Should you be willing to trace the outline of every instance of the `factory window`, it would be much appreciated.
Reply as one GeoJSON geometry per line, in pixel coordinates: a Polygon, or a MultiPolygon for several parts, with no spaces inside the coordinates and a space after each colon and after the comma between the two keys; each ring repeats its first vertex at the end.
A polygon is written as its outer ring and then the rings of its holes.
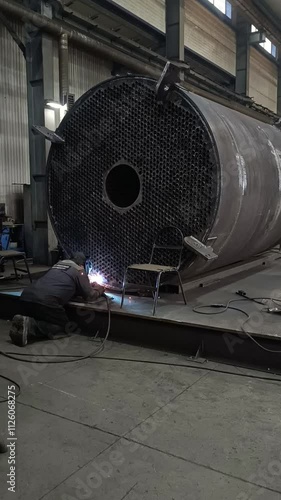
{"type": "MultiPolygon", "coordinates": [[[[261,42],[259,45],[276,59],[277,57],[277,48],[267,37],[265,41],[266,42],[261,42]]],[[[256,32],[259,30],[253,25],[251,25],[251,33],[256,32]]]]}
{"type": "Polygon", "coordinates": [[[227,0],[208,0],[209,2],[215,6],[215,7],[229,18],[231,19],[232,17],[232,7],[231,3],[227,0]]]}

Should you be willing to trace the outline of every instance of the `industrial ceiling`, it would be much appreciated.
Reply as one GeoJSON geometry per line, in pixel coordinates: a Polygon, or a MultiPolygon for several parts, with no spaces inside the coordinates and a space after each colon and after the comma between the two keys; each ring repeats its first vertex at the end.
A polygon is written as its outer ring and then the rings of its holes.
{"type": "Polygon", "coordinates": [[[148,30],[146,25],[142,30],[142,22],[140,21],[139,26],[132,26],[128,18],[122,15],[122,11],[120,9],[116,10],[113,8],[109,10],[99,2],[94,2],[91,0],[62,0],[62,4],[64,9],[64,14],[63,16],[66,20],[68,15],[75,14],[79,14],[79,17],[84,17],[85,21],[91,22],[93,25],[93,32],[95,25],[105,28],[121,36],[134,41],[153,50],[157,48],[159,44],[159,39],[155,30],[148,30]]]}
{"type": "Polygon", "coordinates": [[[262,2],[258,2],[260,3],[264,3],[265,6],[269,7],[270,10],[280,19],[281,19],[281,4],[280,0],[265,0],[262,2]]]}

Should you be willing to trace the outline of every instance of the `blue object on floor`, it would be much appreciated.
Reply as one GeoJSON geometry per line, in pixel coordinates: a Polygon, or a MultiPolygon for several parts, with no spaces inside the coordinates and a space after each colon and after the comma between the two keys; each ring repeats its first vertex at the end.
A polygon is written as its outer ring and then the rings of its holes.
{"type": "Polygon", "coordinates": [[[4,228],[2,229],[1,238],[1,244],[2,250],[7,250],[9,249],[10,237],[10,229],[8,228],[4,228]]]}
{"type": "Polygon", "coordinates": [[[2,290],[1,292],[0,290],[0,295],[11,295],[16,297],[20,297],[22,293],[23,290],[10,291],[6,290],[2,290]]]}

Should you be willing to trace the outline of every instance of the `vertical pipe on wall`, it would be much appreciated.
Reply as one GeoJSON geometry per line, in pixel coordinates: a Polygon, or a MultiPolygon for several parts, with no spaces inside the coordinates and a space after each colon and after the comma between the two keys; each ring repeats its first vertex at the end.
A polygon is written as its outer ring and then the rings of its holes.
{"type": "Polygon", "coordinates": [[[68,101],[69,87],[69,52],[68,35],[64,33],[60,35],[59,42],[59,73],[60,95],[60,101],[62,105],[66,105],[68,101]]]}

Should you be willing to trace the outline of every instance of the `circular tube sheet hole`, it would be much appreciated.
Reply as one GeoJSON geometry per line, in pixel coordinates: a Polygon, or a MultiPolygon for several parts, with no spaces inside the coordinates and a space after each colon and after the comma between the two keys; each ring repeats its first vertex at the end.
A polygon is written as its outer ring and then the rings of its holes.
{"type": "Polygon", "coordinates": [[[115,165],[110,169],[106,175],[105,180],[104,189],[106,198],[116,209],[123,210],[130,208],[140,201],[141,189],[141,182],[140,177],[136,169],[130,165],[122,162],[115,165]]]}

